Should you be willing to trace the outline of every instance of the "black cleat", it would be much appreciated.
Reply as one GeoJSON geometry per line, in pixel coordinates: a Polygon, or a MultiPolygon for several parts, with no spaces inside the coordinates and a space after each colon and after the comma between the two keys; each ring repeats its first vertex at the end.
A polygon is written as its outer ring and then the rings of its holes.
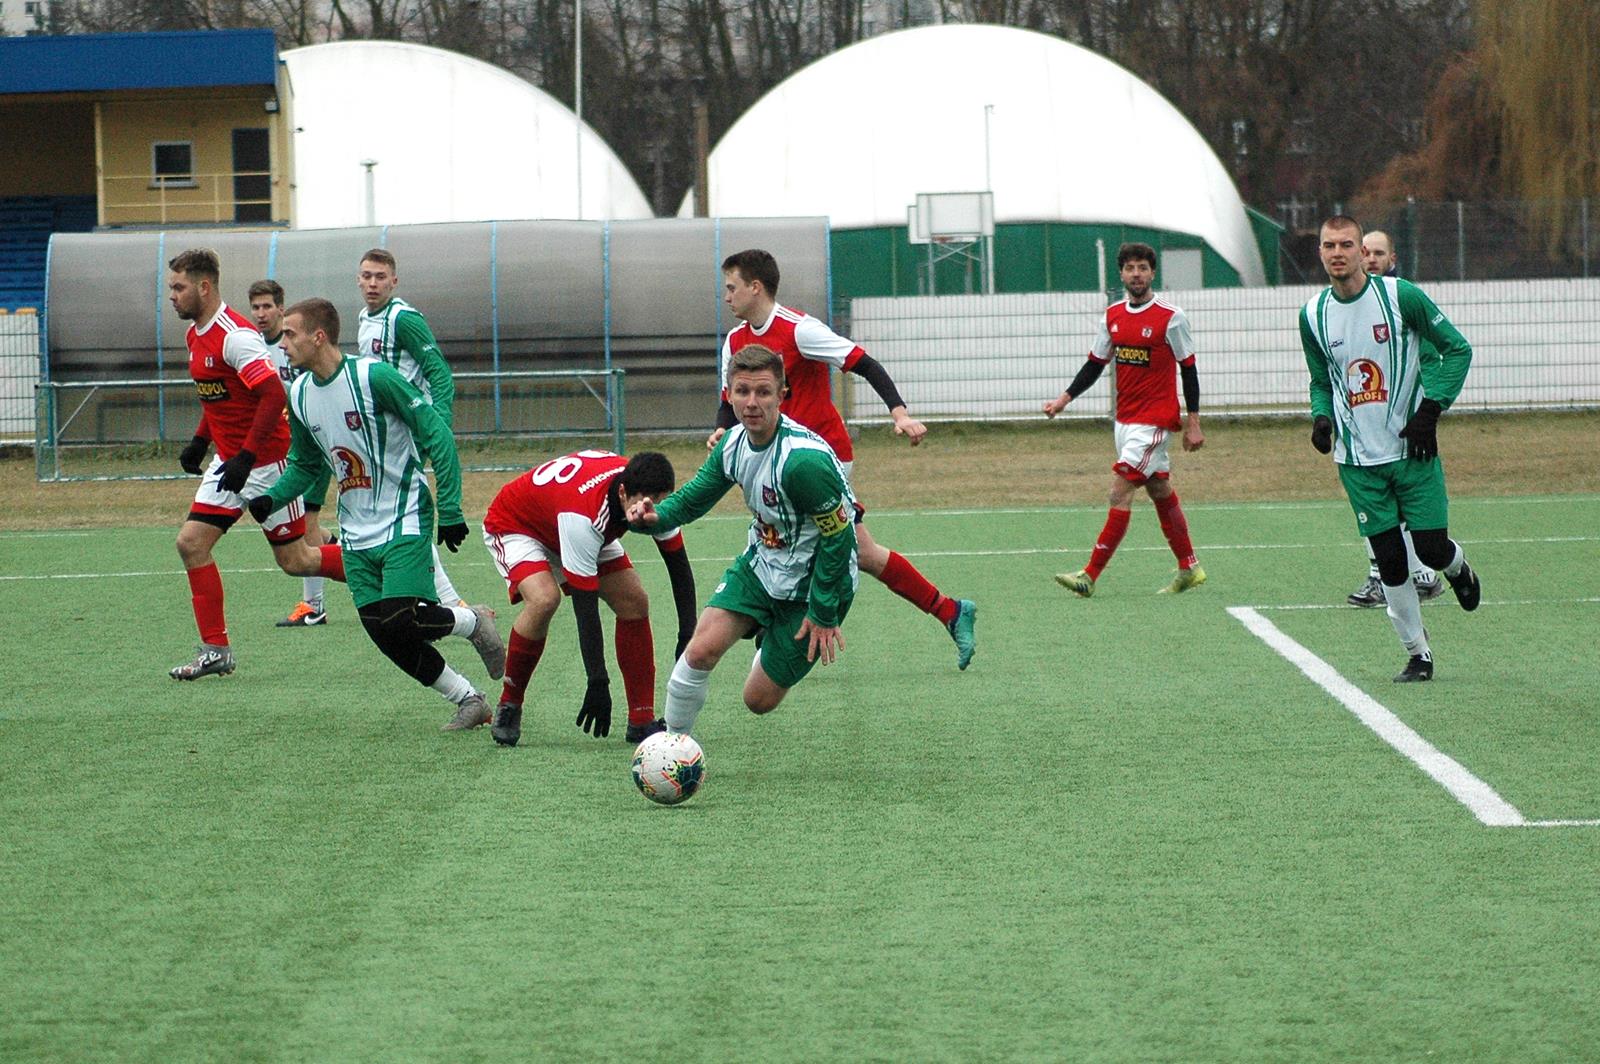
{"type": "Polygon", "coordinates": [[[1433,662],[1431,658],[1413,654],[1402,672],[1393,677],[1393,682],[1402,683],[1427,682],[1433,678],[1433,662]]]}
{"type": "Polygon", "coordinates": [[[1456,576],[1444,574],[1464,611],[1471,612],[1478,607],[1481,595],[1481,586],[1478,576],[1469,564],[1464,559],[1460,569],[1456,576]]]}
{"type": "Polygon", "coordinates": [[[522,716],[522,709],[520,705],[503,701],[496,708],[491,729],[491,735],[497,744],[514,747],[520,739],[520,724],[522,716]]]}
{"type": "Polygon", "coordinates": [[[625,734],[626,743],[636,745],[650,736],[667,730],[664,719],[658,718],[648,723],[639,725],[629,724],[625,734]]]}

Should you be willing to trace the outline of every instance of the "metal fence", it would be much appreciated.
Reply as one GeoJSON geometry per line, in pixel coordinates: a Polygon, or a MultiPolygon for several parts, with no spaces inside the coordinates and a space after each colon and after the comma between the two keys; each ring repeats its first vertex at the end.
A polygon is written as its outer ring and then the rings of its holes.
{"type": "MultiPolygon", "coordinates": [[[[859,299],[853,302],[851,327],[854,339],[888,367],[912,410],[923,419],[990,420],[1038,418],[1042,402],[1059,394],[1084,361],[1106,301],[1092,292],[1056,294],[859,299]]],[[[1456,409],[1501,410],[1600,406],[1600,280],[1594,279],[1431,283],[1425,290],[1474,347],[1473,364],[1456,409]]],[[[1308,376],[1298,330],[1298,310],[1320,287],[1298,286],[1249,289],[1210,289],[1162,294],[1187,312],[1198,348],[1204,412],[1227,414],[1304,414],[1308,406],[1308,376]]],[[[862,380],[848,376],[848,412],[853,422],[867,423],[886,420],[883,404],[862,380]]],[[[1104,380],[1067,409],[1075,417],[1109,417],[1113,386],[1104,380]]]]}
{"type": "Polygon", "coordinates": [[[20,441],[33,439],[34,430],[34,386],[40,375],[39,317],[32,313],[9,313],[0,309],[0,441],[20,441]]]}

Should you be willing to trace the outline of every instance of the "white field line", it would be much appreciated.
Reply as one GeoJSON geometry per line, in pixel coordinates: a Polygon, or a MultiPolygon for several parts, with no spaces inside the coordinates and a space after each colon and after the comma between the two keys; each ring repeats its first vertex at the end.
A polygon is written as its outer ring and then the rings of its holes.
{"type": "Polygon", "coordinates": [[[1333,667],[1277,628],[1274,624],[1249,607],[1228,607],[1228,613],[1345,707],[1380,738],[1441,785],[1486,826],[1528,826],[1529,822],[1516,808],[1458,762],[1441,752],[1385,707],[1341,675],[1333,667]]]}
{"type": "MultiPolygon", "coordinates": [[[[1544,606],[1600,603],[1600,596],[1569,599],[1482,600],[1482,605],[1499,607],[1506,606],[1544,606]]],[[[1273,604],[1257,604],[1246,608],[1257,610],[1295,611],[1320,610],[1349,610],[1353,608],[1347,602],[1332,603],[1271,605],[1273,604]]],[[[1440,605],[1447,605],[1444,600],[1440,600],[1440,605]]],[[[1438,608],[1428,604],[1423,604],[1433,608],[1438,608]]]]}

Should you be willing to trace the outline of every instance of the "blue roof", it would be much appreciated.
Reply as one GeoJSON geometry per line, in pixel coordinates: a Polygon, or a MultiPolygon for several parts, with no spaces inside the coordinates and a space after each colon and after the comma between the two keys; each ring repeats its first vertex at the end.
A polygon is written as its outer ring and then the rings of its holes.
{"type": "Polygon", "coordinates": [[[277,44],[271,29],[245,29],[178,32],[6,37],[0,38],[0,95],[248,85],[276,85],[277,44]]]}

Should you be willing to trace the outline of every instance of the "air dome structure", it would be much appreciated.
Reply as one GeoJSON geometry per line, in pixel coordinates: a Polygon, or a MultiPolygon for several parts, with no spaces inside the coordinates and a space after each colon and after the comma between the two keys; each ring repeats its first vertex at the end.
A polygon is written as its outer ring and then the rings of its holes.
{"type": "Polygon", "coordinates": [[[489,64],[445,50],[392,41],[346,41],[293,49],[282,54],[294,91],[296,222],[301,229],[359,226],[368,220],[366,162],[372,162],[372,220],[381,225],[509,219],[640,219],[654,216],[644,195],[612,149],[586,124],[579,130],[573,112],[537,87],[489,64]]]}
{"type": "MultiPolygon", "coordinates": [[[[1145,232],[1173,235],[1208,250],[1207,283],[1262,285],[1266,278],[1253,224],[1227,171],[1198,131],[1166,99],[1127,70],[1085,48],[1037,32],[987,25],[943,25],[889,33],[842,49],[797,72],[760,99],[725,134],[708,158],[711,215],[827,215],[836,231],[905,228],[908,208],[919,193],[993,190],[996,226],[1092,226],[1142,239],[1145,232]]],[[[997,248],[997,267],[1006,268],[1006,249],[997,248]]],[[[679,213],[689,212],[693,190],[679,213]]]]}

